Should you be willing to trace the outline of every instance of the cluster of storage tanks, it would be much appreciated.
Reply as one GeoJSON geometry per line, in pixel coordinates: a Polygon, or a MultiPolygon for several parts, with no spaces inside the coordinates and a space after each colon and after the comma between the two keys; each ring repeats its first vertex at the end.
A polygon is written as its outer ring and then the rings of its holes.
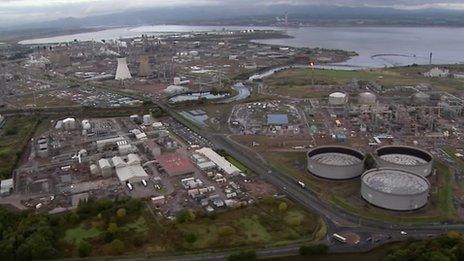
{"type": "MultiPolygon", "coordinates": [[[[348,104],[349,98],[348,99],[348,94],[341,92],[334,92],[329,95],[328,100],[329,105],[336,106],[342,106],[348,104]]],[[[363,105],[373,105],[376,103],[377,99],[376,95],[371,92],[362,92],[357,96],[357,100],[358,104],[363,105]]]]}
{"type": "Polygon", "coordinates": [[[419,209],[427,204],[429,195],[430,185],[426,177],[430,175],[432,171],[432,163],[433,159],[430,153],[418,148],[406,146],[387,146],[377,149],[374,154],[374,158],[376,162],[377,168],[365,171],[365,154],[358,150],[342,146],[321,146],[310,150],[307,154],[308,171],[312,174],[322,178],[334,180],[343,180],[356,178],[361,176],[361,196],[371,204],[386,209],[403,211],[419,209]]]}

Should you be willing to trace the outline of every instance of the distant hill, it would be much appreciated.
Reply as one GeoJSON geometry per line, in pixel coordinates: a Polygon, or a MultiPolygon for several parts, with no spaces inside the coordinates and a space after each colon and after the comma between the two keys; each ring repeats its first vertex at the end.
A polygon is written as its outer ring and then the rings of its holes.
{"type": "Polygon", "coordinates": [[[179,7],[171,8],[152,8],[141,10],[136,10],[119,13],[85,17],[81,18],[65,18],[52,21],[29,24],[7,28],[11,30],[42,28],[58,28],[66,30],[93,27],[130,26],[161,24],[232,25],[272,25],[278,16],[282,17],[288,11],[290,21],[315,25],[356,25],[360,24],[383,25],[431,25],[464,26],[464,11],[439,9],[401,10],[390,8],[348,7],[304,5],[300,6],[284,5],[271,5],[257,8],[230,6],[179,7]]]}

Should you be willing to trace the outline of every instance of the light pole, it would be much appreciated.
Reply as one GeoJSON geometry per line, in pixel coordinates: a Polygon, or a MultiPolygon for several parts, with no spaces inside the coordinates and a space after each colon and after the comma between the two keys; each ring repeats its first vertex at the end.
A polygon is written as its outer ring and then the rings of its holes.
{"type": "Polygon", "coordinates": [[[314,87],[314,64],[315,66],[314,62],[310,62],[309,64],[311,72],[311,77],[312,87],[314,87]]]}

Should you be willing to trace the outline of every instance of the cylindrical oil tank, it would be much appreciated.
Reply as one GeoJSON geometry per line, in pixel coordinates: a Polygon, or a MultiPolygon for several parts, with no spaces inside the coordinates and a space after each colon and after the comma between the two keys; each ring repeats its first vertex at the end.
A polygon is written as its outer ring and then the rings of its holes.
{"type": "Polygon", "coordinates": [[[338,180],[351,179],[359,176],[363,173],[365,156],[362,152],[348,147],[340,146],[321,146],[310,150],[307,154],[307,168],[310,173],[316,176],[328,179],[338,180]]]}
{"type": "Polygon", "coordinates": [[[412,172],[422,176],[426,177],[430,175],[432,171],[432,163],[433,159],[432,155],[428,152],[424,150],[414,147],[406,146],[399,146],[393,145],[391,146],[385,146],[380,148],[375,151],[374,157],[378,167],[383,167],[394,168],[412,172]]]}
{"type": "Polygon", "coordinates": [[[334,92],[329,95],[329,104],[332,105],[338,106],[347,104],[348,100],[348,98],[347,94],[340,92],[334,92]]]}
{"type": "Polygon", "coordinates": [[[358,103],[362,105],[371,105],[376,103],[376,95],[370,92],[363,92],[358,95],[358,103]]]}
{"type": "Polygon", "coordinates": [[[361,195],[366,201],[375,206],[390,210],[405,211],[416,210],[426,205],[428,201],[430,186],[430,184],[427,179],[420,175],[411,172],[398,169],[388,168],[380,168],[367,171],[361,176],[361,195]]]}

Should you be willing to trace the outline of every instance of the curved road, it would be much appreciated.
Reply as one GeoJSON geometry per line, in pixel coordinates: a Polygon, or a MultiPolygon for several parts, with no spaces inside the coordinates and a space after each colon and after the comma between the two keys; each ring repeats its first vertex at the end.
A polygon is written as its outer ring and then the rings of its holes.
{"type": "Polygon", "coordinates": [[[378,245],[390,241],[403,240],[408,237],[425,238],[445,233],[450,230],[464,230],[464,224],[448,224],[434,223],[418,225],[404,225],[369,219],[348,212],[342,208],[326,203],[310,190],[303,188],[299,185],[297,180],[274,169],[265,162],[259,159],[256,154],[233,141],[224,135],[218,134],[212,134],[196,127],[175,113],[168,107],[163,104],[159,104],[164,110],[177,120],[212,142],[216,147],[216,149],[222,149],[252,170],[261,177],[282,190],[288,197],[297,202],[309,210],[323,217],[328,227],[328,235],[343,231],[351,231],[361,235],[366,235],[357,245],[339,244],[333,242],[329,242],[329,238],[326,239],[331,246],[330,250],[333,252],[360,252],[369,250],[378,245]],[[375,235],[382,240],[376,244],[371,241],[364,240],[373,235],[375,235]],[[405,231],[408,235],[401,235],[400,231],[405,231]]]}

